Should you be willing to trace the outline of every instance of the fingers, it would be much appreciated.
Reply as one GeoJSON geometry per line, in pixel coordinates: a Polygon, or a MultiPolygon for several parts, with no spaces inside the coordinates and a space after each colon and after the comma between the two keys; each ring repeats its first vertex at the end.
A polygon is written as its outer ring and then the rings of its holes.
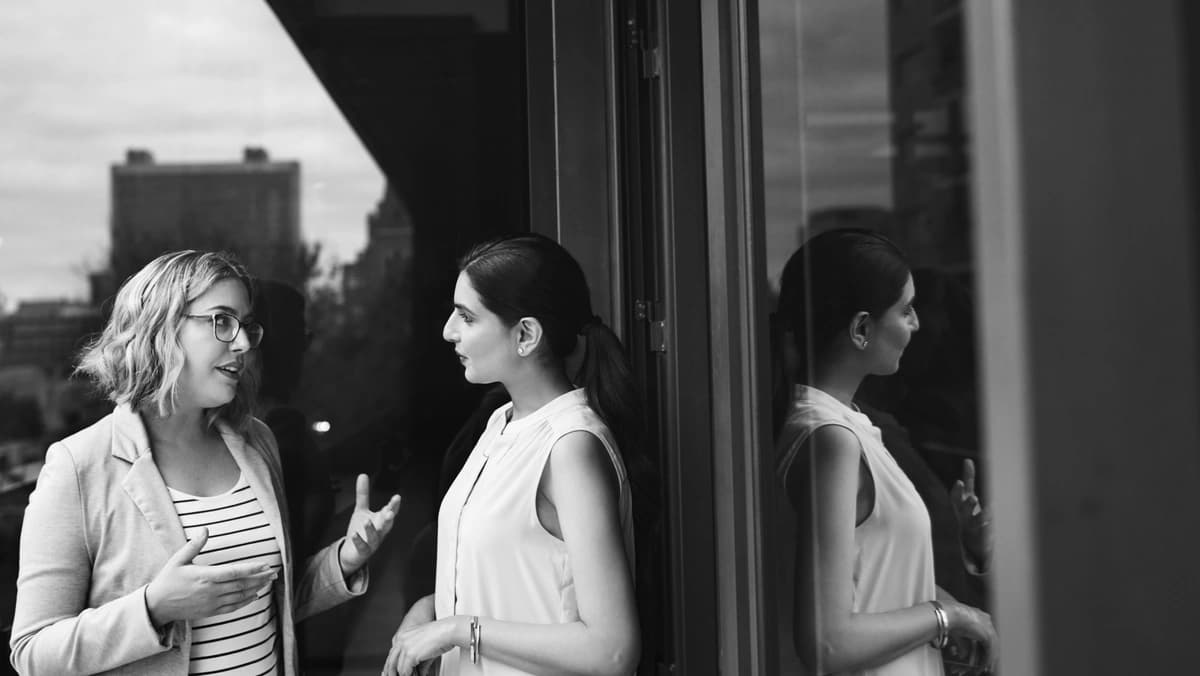
{"type": "Polygon", "coordinates": [[[229,563],[206,567],[207,578],[210,582],[221,583],[235,582],[246,579],[252,579],[261,581],[266,578],[275,576],[275,571],[268,564],[248,563],[250,564],[229,563]]]}
{"type": "Polygon", "coordinates": [[[369,492],[370,484],[369,479],[366,474],[358,474],[356,481],[356,487],[355,510],[369,510],[369,492]]]}
{"type": "Polygon", "coordinates": [[[269,593],[269,590],[262,593],[255,589],[241,591],[231,594],[222,595],[220,599],[222,603],[216,609],[213,615],[218,615],[230,613],[245,607],[269,593]]]}
{"type": "Polygon", "coordinates": [[[993,513],[990,507],[982,507],[981,504],[979,511],[979,522],[981,527],[987,527],[991,525],[993,513]]]}
{"type": "Polygon", "coordinates": [[[403,648],[394,643],[389,651],[382,673],[385,676],[394,676],[395,674],[404,673],[400,671],[400,665],[403,658],[403,648]]]}
{"type": "Polygon", "coordinates": [[[364,556],[370,556],[378,547],[381,541],[381,537],[371,520],[367,520],[360,532],[356,532],[351,539],[351,541],[357,551],[364,556]]]}
{"type": "Polygon", "coordinates": [[[960,500],[957,509],[964,515],[970,517],[975,517],[982,513],[982,508],[979,500],[977,496],[973,494],[967,494],[964,498],[960,500]]]}
{"type": "Polygon", "coordinates": [[[396,494],[391,497],[389,501],[379,513],[387,516],[388,520],[393,519],[398,512],[402,499],[400,495],[396,494]]]}
{"type": "Polygon", "coordinates": [[[217,583],[215,587],[216,591],[221,594],[230,594],[239,593],[245,591],[257,591],[262,589],[277,578],[277,574],[273,571],[268,573],[257,573],[251,576],[225,582],[217,583]]]}
{"type": "Polygon", "coordinates": [[[998,636],[995,629],[994,624],[989,621],[988,626],[988,637],[985,643],[985,653],[987,657],[987,666],[986,668],[988,673],[995,673],[998,668],[999,655],[998,636]]]}
{"type": "Polygon", "coordinates": [[[371,520],[382,537],[390,531],[398,511],[401,500],[400,496],[394,495],[385,507],[379,511],[372,514],[371,520]]]}
{"type": "Polygon", "coordinates": [[[208,528],[202,527],[195,537],[174,553],[167,562],[166,566],[180,566],[190,564],[203,548],[207,541],[208,537],[208,528]]]}
{"type": "Polygon", "coordinates": [[[974,462],[969,458],[964,460],[963,467],[963,482],[967,493],[973,495],[975,492],[975,482],[976,474],[974,462]]]}

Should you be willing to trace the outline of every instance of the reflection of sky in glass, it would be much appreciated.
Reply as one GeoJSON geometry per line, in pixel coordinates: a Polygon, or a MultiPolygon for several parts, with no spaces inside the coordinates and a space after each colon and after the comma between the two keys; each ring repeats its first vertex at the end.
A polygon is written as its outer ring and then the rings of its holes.
{"type": "Polygon", "coordinates": [[[787,258],[799,244],[799,227],[809,212],[832,206],[891,206],[890,145],[886,3],[868,0],[760,0],[759,13],[762,89],[763,143],[768,275],[773,287],[787,258]]]}
{"type": "Polygon", "coordinates": [[[110,0],[103,2],[65,0],[51,3],[6,3],[0,14],[0,208],[0,293],[10,299],[87,296],[84,268],[102,265],[108,246],[109,164],[123,162],[127,147],[148,148],[161,163],[197,161],[239,162],[243,146],[263,146],[274,159],[302,162],[302,236],[321,241],[329,255],[349,262],[365,244],[365,217],[383,193],[383,177],[264,2],[241,0],[110,0]]]}

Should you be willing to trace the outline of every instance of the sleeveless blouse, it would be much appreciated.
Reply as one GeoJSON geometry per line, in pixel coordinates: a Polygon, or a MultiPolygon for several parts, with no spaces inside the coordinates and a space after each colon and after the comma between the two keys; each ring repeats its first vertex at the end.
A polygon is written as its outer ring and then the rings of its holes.
{"type": "MultiPolygon", "coordinates": [[[[496,620],[541,624],[569,623],[579,619],[572,565],[564,542],[547,532],[538,518],[536,504],[537,489],[554,444],[569,432],[585,431],[599,438],[614,466],[619,484],[618,509],[626,556],[633,570],[632,501],[628,478],[611,433],[596,413],[588,407],[583,389],[576,389],[555,399],[520,420],[509,421],[511,402],[496,410],[464,466],[445,495],[439,511],[435,600],[436,616],[473,615],[496,620]]],[[[515,675],[526,673],[483,656],[475,666],[456,648],[442,656],[441,676],[460,674],[515,675]]],[[[482,643],[487,643],[487,622],[483,621],[482,643]]]]}
{"type": "MultiPolygon", "coordinates": [[[[853,577],[853,613],[874,613],[907,608],[936,598],[931,528],[927,510],[915,488],[883,444],[880,431],[867,416],[847,406],[821,390],[799,385],[778,444],[781,454],[777,470],[779,479],[786,485],[788,473],[796,462],[800,448],[818,428],[834,424],[851,432],[861,445],[861,454],[873,479],[875,490],[874,504],[868,517],[854,529],[853,577]]],[[[940,652],[926,643],[890,662],[874,668],[850,672],[856,676],[942,676],[943,670],[940,652]]]]}

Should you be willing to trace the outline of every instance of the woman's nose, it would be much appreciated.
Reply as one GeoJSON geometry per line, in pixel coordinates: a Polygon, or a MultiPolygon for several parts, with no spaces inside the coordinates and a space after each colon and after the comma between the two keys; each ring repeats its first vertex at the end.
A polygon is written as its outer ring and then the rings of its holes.
{"type": "Polygon", "coordinates": [[[245,330],[239,330],[235,336],[233,341],[229,344],[231,351],[240,354],[248,351],[251,347],[250,340],[245,330]]]}
{"type": "Polygon", "coordinates": [[[453,313],[444,324],[442,334],[444,340],[452,343],[457,342],[457,332],[454,327],[454,317],[453,313]]]}

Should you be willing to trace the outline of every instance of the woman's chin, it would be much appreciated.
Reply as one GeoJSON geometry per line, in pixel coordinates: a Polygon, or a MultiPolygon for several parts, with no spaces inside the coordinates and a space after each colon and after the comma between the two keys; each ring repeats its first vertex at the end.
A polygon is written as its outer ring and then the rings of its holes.
{"type": "Polygon", "coordinates": [[[882,365],[877,369],[873,370],[870,374],[877,376],[888,376],[893,375],[899,371],[900,364],[900,360],[898,359],[892,362],[882,365]]]}
{"type": "Polygon", "coordinates": [[[236,389],[226,392],[214,393],[202,402],[201,408],[206,409],[215,409],[230,404],[236,397],[236,389]]]}

